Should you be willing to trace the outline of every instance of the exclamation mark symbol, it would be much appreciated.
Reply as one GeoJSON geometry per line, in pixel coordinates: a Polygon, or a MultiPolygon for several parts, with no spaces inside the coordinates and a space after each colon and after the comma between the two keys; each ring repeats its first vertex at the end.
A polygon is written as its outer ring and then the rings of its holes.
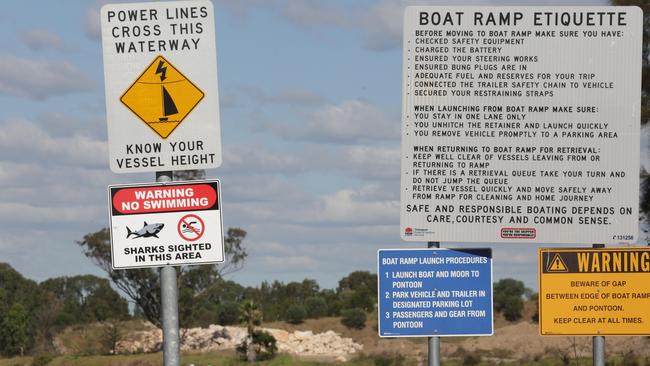
{"type": "Polygon", "coordinates": [[[556,253],[553,259],[547,269],[548,272],[568,272],[568,268],[562,259],[560,255],[556,253]]]}

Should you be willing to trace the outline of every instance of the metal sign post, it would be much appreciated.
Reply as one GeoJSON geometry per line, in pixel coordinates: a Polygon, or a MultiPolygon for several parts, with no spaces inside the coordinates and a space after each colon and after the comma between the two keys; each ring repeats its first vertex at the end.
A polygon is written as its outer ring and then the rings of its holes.
{"type": "MultiPolygon", "coordinates": [[[[104,5],[100,12],[102,39],[110,168],[114,173],[156,172],[156,182],[173,182],[172,170],[219,168],[222,159],[221,147],[214,16],[213,3],[208,0],[179,1],[112,4],[104,5]],[[179,24],[179,14],[191,14],[182,18],[183,22],[179,24]],[[142,30],[137,36],[130,29],[142,30]]],[[[176,271],[172,265],[200,264],[202,248],[193,253],[174,253],[178,249],[168,249],[168,254],[146,256],[141,252],[135,261],[141,263],[153,261],[160,265],[164,366],[179,366],[178,293],[176,271]],[[172,253],[175,259],[195,261],[193,263],[165,262],[172,261],[172,253]]],[[[201,238],[206,228],[199,215],[189,214],[175,221],[180,239],[190,243],[182,244],[208,247],[211,243],[192,243],[201,238]],[[196,218],[197,227],[185,218],[196,218]]],[[[127,229],[127,238],[155,238],[163,227],[167,227],[163,235],[176,236],[168,222],[158,222],[148,226],[145,220],[143,228],[134,233],[124,224],[120,230],[127,229]]],[[[126,205],[130,211],[136,211],[132,205],[126,205]]],[[[154,211],[172,206],[158,206],[154,211]]],[[[223,261],[223,256],[214,262],[223,261]]]]}
{"type": "MultiPolygon", "coordinates": [[[[162,312],[163,342],[163,356],[164,366],[180,366],[180,361],[179,327],[178,310],[178,293],[177,286],[176,271],[173,266],[163,266],[160,271],[162,312]]],[[[162,172],[156,172],[156,182],[170,182],[173,180],[172,171],[164,171],[162,172]]]]}
{"type": "MultiPolygon", "coordinates": [[[[593,339],[592,349],[593,365],[596,366],[605,366],[605,336],[594,336],[593,339]]],[[[593,244],[592,248],[603,248],[606,246],[603,244],[593,244]]]]}
{"type": "MultiPolygon", "coordinates": [[[[428,366],[440,366],[440,337],[436,336],[428,337],[428,366]]],[[[440,248],[440,242],[435,242],[431,241],[427,243],[427,248],[440,248]]]]}

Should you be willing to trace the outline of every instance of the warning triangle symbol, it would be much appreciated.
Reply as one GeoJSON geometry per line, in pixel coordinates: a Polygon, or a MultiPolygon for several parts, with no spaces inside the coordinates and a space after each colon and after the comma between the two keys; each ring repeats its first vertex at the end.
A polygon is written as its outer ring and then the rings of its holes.
{"type": "Polygon", "coordinates": [[[568,268],[561,257],[557,252],[548,266],[547,269],[548,272],[568,272],[568,268]]]}

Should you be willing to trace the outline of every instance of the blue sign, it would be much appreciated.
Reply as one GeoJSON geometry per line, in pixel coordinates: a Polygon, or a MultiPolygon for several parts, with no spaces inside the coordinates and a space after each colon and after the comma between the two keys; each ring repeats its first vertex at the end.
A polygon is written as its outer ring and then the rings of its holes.
{"type": "Polygon", "coordinates": [[[492,291],[492,256],[491,249],[460,249],[456,250],[433,248],[429,249],[378,250],[379,300],[379,337],[453,336],[476,336],[493,334],[492,291]]]}

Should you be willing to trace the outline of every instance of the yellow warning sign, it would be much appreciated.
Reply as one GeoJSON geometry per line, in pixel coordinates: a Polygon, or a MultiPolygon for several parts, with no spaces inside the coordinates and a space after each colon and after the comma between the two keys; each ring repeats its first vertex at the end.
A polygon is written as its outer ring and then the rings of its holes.
{"type": "Polygon", "coordinates": [[[119,100],[163,139],[167,138],[190,113],[203,98],[205,94],[163,57],[158,55],[153,61],[125,92],[119,100]]]}
{"type": "Polygon", "coordinates": [[[557,252],[547,268],[548,273],[549,272],[568,272],[568,268],[558,253],[557,252]]]}
{"type": "Polygon", "coordinates": [[[541,335],[650,335],[650,249],[646,247],[635,248],[620,247],[618,248],[586,248],[582,249],[568,248],[539,249],[539,327],[541,335]]]}

